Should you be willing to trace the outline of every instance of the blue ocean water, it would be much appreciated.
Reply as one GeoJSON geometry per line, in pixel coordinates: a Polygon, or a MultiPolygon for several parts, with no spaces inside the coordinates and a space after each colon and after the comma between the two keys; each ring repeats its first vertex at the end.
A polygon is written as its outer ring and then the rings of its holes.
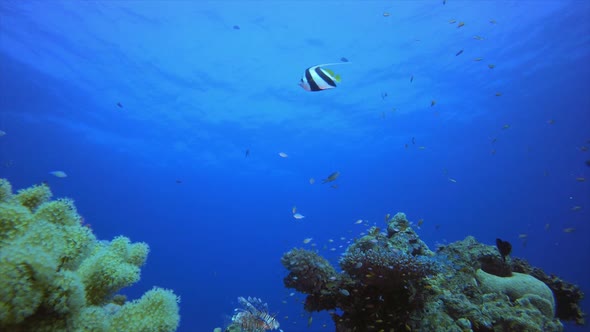
{"type": "MultiPolygon", "coordinates": [[[[48,180],[55,197],[70,197],[100,239],[110,239],[121,234],[150,245],[151,251],[139,282],[123,292],[135,299],[155,285],[174,290],[181,298],[181,331],[209,331],[228,322],[239,296],[256,296],[265,300],[285,331],[329,331],[335,329],[327,313],[314,313],[311,327],[301,304],[303,296],[283,287],[280,255],[294,247],[315,248],[335,264],[350,240],[368,228],[354,222],[363,219],[371,225],[384,226],[384,215],[402,211],[414,222],[424,221],[418,233],[431,248],[472,235],[491,246],[498,236],[513,243],[513,254],[590,291],[590,150],[590,3],[586,1],[279,1],[0,1],[0,131],[0,175],[19,189],[48,180]],[[349,64],[329,67],[343,77],[336,89],[309,93],[297,85],[307,67],[343,61],[349,64]],[[341,175],[335,182],[323,185],[321,180],[337,170],[341,175]],[[49,171],[63,170],[69,177],[56,178],[49,171]],[[306,218],[295,220],[292,215],[293,206],[306,218]]],[[[566,331],[585,330],[568,324],[566,331]]]]}

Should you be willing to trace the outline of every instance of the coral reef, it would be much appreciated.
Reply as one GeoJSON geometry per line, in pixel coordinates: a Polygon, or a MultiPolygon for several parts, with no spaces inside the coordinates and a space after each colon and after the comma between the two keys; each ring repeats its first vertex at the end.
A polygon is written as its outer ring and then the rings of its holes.
{"type": "Polygon", "coordinates": [[[313,251],[294,249],[284,254],[281,260],[289,273],[284,279],[285,286],[307,294],[304,307],[308,311],[329,310],[338,332],[361,331],[541,331],[563,331],[560,319],[571,320],[583,325],[583,314],[578,305],[583,295],[576,286],[548,277],[519,260],[510,258],[504,250],[502,256],[495,247],[479,243],[472,237],[441,247],[434,253],[421,241],[404,214],[399,213],[387,220],[387,232],[383,233],[376,227],[371,228],[366,236],[356,240],[347,249],[339,261],[340,273],[326,260],[313,251]]]}
{"type": "Polygon", "coordinates": [[[125,237],[118,237],[111,241],[98,241],[89,228],[82,225],[82,221],[72,201],[68,199],[51,200],[52,193],[47,185],[37,185],[13,194],[10,182],[0,178],[0,331],[149,331],[160,332],[176,330],[179,322],[179,299],[172,291],[156,288],[147,292],[138,300],[127,302],[115,293],[139,280],[140,268],[145,262],[149,249],[146,243],[132,243],[125,237]]]}

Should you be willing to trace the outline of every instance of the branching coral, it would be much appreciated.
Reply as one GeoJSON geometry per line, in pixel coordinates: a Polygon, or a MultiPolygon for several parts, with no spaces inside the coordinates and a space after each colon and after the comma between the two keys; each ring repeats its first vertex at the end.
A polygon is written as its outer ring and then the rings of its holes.
{"type": "Polygon", "coordinates": [[[50,201],[51,191],[47,185],[40,185],[20,191],[14,196],[9,181],[0,179],[0,330],[34,331],[151,331],[155,332],[174,331],[178,325],[178,298],[170,291],[157,288],[145,294],[140,300],[129,303],[116,303],[115,292],[139,280],[140,267],[145,263],[149,249],[145,243],[131,243],[126,237],[118,237],[110,242],[99,242],[88,228],[81,225],[81,220],[72,201],[67,199],[50,201]]]}
{"type": "Polygon", "coordinates": [[[314,252],[302,249],[294,249],[284,254],[281,260],[282,264],[290,271],[289,275],[284,278],[284,282],[287,287],[292,288],[305,293],[312,294],[316,293],[326,288],[328,284],[336,278],[337,273],[330,263],[325,259],[314,252]]]}
{"type": "MultiPolygon", "coordinates": [[[[437,262],[425,255],[415,255],[397,248],[393,244],[404,242],[396,238],[403,236],[407,239],[412,239],[414,234],[409,227],[388,237],[376,228],[372,228],[368,235],[356,241],[346,251],[339,263],[344,272],[338,275],[328,261],[313,252],[299,249],[292,250],[284,255],[282,259],[283,264],[291,273],[283,280],[286,287],[294,288],[307,294],[305,309],[309,311],[340,309],[343,314],[332,313],[333,319],[340,330],[372,330],[404,328],[409,311],[419,308],[424,300],[425,277],[437,272],[439,268],[437,262]]],[[[414,253],[416,241],[406,241],[405,248],[414,253]]],[[[400,215],[396,221],[400,222],[406,216],[400,215]]],[[[426,249],[419,252],[430,252],[426,249]]]]}

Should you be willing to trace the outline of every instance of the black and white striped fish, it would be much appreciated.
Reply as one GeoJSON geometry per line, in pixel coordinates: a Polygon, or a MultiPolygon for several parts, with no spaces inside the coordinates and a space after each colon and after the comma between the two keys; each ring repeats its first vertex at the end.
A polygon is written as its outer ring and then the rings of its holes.
{"type": "Polygon", "coordinates": [[[310,67],[306,69],[302,78],[299,84],[301,87],[307,91],[318,91],[335,88],[336,87],[336,83],[341,81],[340,75],[335,74],[334,72],[328,69],[320,68],[323,66],[350,64],[348,63],[330,63],[328,64],[323,64],[310,67]]]}

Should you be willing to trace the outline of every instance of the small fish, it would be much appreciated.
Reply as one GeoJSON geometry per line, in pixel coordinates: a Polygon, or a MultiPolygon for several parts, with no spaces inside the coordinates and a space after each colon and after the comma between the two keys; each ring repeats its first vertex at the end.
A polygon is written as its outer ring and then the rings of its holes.
{"type": "Polygon", "coordinates": [[[304,244],[306,244],[310,243],[313,239],[314,238],[305,238],[303,241],[304,244]]]}
{"type": "Polygon", "coordinates": [[[547,120],[547,124],[550,124],[551,125],[555,123],[555,120],[553,119],[549,119],[551,120],[547,120]]]}
{"type": "Polygon", "coordinates": [[[362,221],[364,220],[360,219],[358,220],[353,224],[361,224],[364,222],[362,221]]]}
{"type": "Polygon", "coordinates": [[[304,218],[306,217],[299,213],[294,213],[293,216],[295,219],[300,220],[304,218]]]}
{"type": "Polygon", "coordinates": [[[502,129],[505,130],[510,128],[510,125],[508,124],[504,124],[506,125],[503,125],[502,129]]]}
{"type": "Polygon", "coordinates": [[[338,187],[338,184],[332,184],[330,187],[333,189],[338,189],[339,185],[338,187]]]}
{"type": "Polygon", "coordinates": [[[381,95],[382,100],[383,100],[388,96],[387,92],[382,92],[381,95]]]}
{"type": "Polygon", "coordinates": [[[571,227],[569,228],[567,228],[563,229],[563,232],[568,233],[573,233],[575,230],[575,228],[571,227]]]}
{"type": "Polygon", "coordinates": [[[484,38],[478,35],[476,35],[472,37],[475,39],[478,40],[483,40],[484,38]]]}
{"type": "Polygon", "coordinates": [[[582,208],[582,206],[575,206],[571,208],[571,211],[580,211],[582,208]]]}
{"type": "Polygon", "coordinates": [[[585,161],[586,166],[590,167],[590,159],[588,160],[585,161]]]}
{"type": "Polygon", "coordinates": [[[506,255],[507,257],[510,253],[512,249],[512,245],[507,241],[504,241],[498,238],[496,240],[496,245],[499,252],[502,257],[504,262],[506,261],[506,255]]]}
{"type": "Polygon", "coordinates": [[[492,18],[489,22],[492,24],[496,24],[497,22],[493,19],[492,18]]]}
{"type": "Polygon", "coordinates": [[[176,184],[180,184],[183,182],[181,181],[183,180],[177,179],[175,180],[176,184]]]}
{"type": "Polygon", "coordinates": [[[430,107],[431,106],[432,107],[436,104],[436,100],[432,100],[431,103],[430,107]]]}
{"type": "Polygon", "coordinates": [[[349,60],[345,57],[341,57],[340,61],[345,62],[349,62],[349,60]]]}
{"type": "Polygon", "coordinates": [[[581,146],[580,149],[580,151],[584,152],[588,151],[588,147],[584,146],[581,146]]]}
{"type": "Polygon", "coordinates": [[[453,24],[457,22],[455,19],[452,19],[448,21],[450,22],[448,23],[453,24]]]}
{"type": "Polygon", "coordinates": [[[456,183],[458,182],[454,179],[449,177],[448,180],[451,182],[456,183]]]}
{"type": "Polygon", "coordinates": [[[496,96],[498,97],[502,95],[502,93],[500,92],[496,92],[495,95],[496,96]]]}
{"type": "Polygon", "coordinates": [[[550,224],[548,223],[546,223],[544,227],[545,231],[548,231],[550,228],[550,224]]]}
{"type": "Polygon", "coordinates": [[[117,102],[116,104],[119,108],[123,108],[123,106],[121,102],[117,102]]]}
{"type": "Polygon", "coordinates": [[[414,76],[415,75],[411,75],[410,80],[410,82],[413,82],[414,76]]]}
{"type": "Polygon", "coordinates": [[[463,22],[459,22],[459,25],[458,23],[457,28],[460,28],[464,26],[466,24],[463,22]]]}
{"type": "Polygon", "coordinates": [[[330,70],[321,68],[323,66],[337,65],[350,64],[350,62],[343,62],[339,63],[335,63],[323,64],[310,67],[306,69],[302,78],[301,79],[299,84],[304,90],[312,92],[325,90],[328,89],[336,88],[336,82],[341,82],[341,77],[330,70]]]}
{"type": "Polygon", "coordinates": [[[476,58],[472,61],[474,61],[478,62],[483,60],[483,58],[479,57],[476,58]]]}
{"type": "Polygon", "coordinates": [[[312,323],[313,320],[311,314],[308,319],[307,326],[308,328],[311,327],[312,323]]]}
{"type": "Polygon", "coordinates": [[[236,25],[234,25],[233,28],[235,30],[240,30],[240,26],[236,25]]]}
{"type": "Polygon", "coordinates": [[[5,136],[7,133],[4,131],[0,130],[0,137],[5,136]]]}
{"type": "Polygon", "coordinates": [[[412,141],[411,139],[412,144],[416,145],[415,144],[415,137],[412,137],[412,141]]]}
{"type": "Polygon", "coordinates": [[[517,236],[521,239],[525,239],[528,238],[528,234],[524,233],[520,234],[517,236]]]}
{"type": "Polygon", "coordinates": [[[296,206],[293,206],[292,209],[292,214],[296,214],[297,210],[296,206]]]}
{"type": "Polygon", "coordinates": [[[350,292],[348,290],[344,289],[339,289],[339,293],[345,296],[350,296],[350,292]]]}
{"type": "Polygon", "coordinates": [[[427,148],[424,146],[419,146],[418,149],[420,150],[424,150],[427,148]]]}
{"type": "Polygon", "coordinates": [[[329,244],[330,243],[333,243],[335,241],[332,239],[328,239],[329,244]]]}
{"type": "Polygon", "coordinates": [[[490,69],[494,69],[495,68],[495,64],[488,64],[488,66],[490,69]]]}
{"type": "Polygon", "coordinates": [[[247,149],[245,152],[245,158],[247,158],[250,154],[250,149],[247,149]]]}
{"type": "Polygon", "coordinates": [[[327,183],[335,181],[339,176],[340,174],[340,172],[336,171],[332,173],[328,176],[328,177],[322,180],[322,183],[327,183]]]}
{"type": "Polygon", "coordinates": [[[283,158],[287,158],[288,156],[289,155],[283,152],[279,152],[278,155],[283,158]]]}
{"type": "Polygon", "coordinates": [[[417,223],[418,227],[423,226],[421,225],[425,222],[424,221],[423,219],[419,219],[417,223]]]}
{"type": "Polygon", "coordinates": [[[444,6],[446,4],[446,0],[443,0],[442,4],[443,3],[444,6]]]}
{"type": "Polygon", "coordinates": [[[385,17],[389,17],[390,15],[390,13],[388,12],[384,12],[383,15],[385,17]]]}
{"type": "Polygon", "coordinates": [[[315,179],[314,178],[310,178],[309,181],[309,183],[313,185],[315,183],[315,179]]]}
{"type": "Polygon", "coordinates": [[[48,173],[56,177],[61,178],[66,178],[67,176],[67,174],[65,172],[61,171],[52,171],[48,173]]]}
{"type": "Polygon", "coordinates": [[[454,55],[457,56],[463,53],[463,49],[460,50],[454,55]]]}
{"type": "Polygon", "coordinates": [[[576,177],[576,181],[579,182],[584,182],[586,181],[585,177],[576,177]]]}

